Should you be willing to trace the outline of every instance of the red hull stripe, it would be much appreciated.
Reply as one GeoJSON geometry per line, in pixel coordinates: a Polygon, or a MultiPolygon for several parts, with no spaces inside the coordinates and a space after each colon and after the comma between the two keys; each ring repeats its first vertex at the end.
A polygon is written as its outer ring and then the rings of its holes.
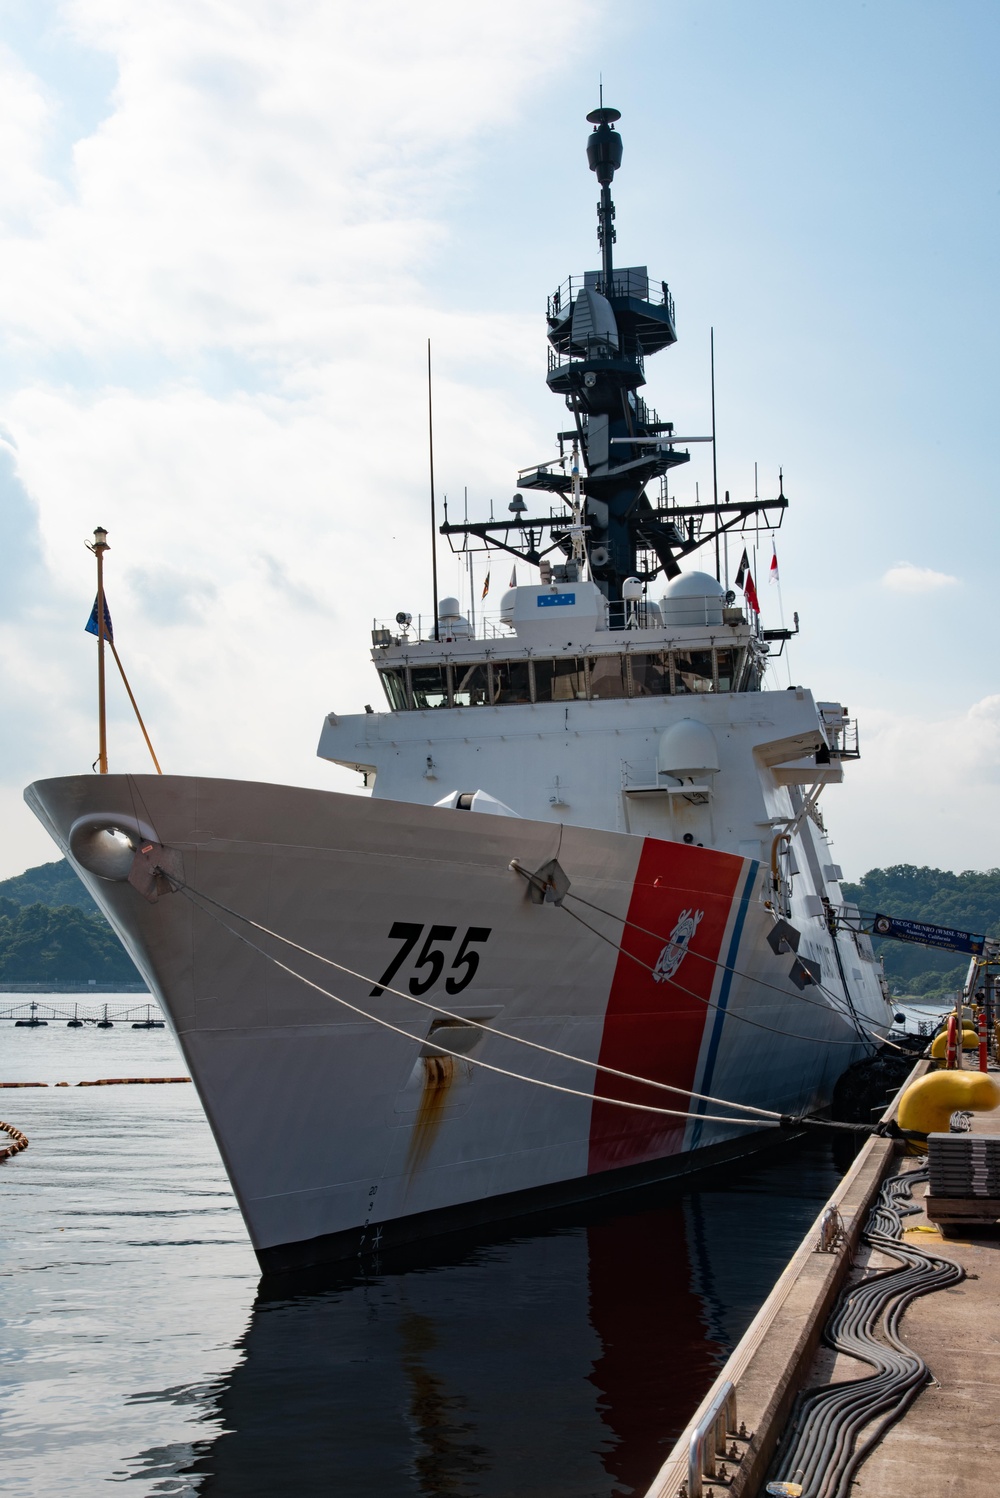
{"type": "MultiPolygon", "coordinates": [[[[692,1088],[710,1011],[704,1000],[711,999],[718,971],[716,965],[745,861],[730,854],[649,838],[643,844],[627,919],[658,935],[648,937],[630,925],[625,926],[607,1007],[599,1063],[685,1088],[692,1088]],[[672,975],[689,993],[667,980],[672,975]],[[691,952],[714,960],[701,962],[691,952]]],[[[686,1122],[594,1104],[592,1113],[588,1173],[659,1158],[681,1151],[686,1122]]],[[[597,1096],[683,1108],[683,1098],[674,1103],[663,1093],[598,1072],[593,1086],[597,1096]]]]}

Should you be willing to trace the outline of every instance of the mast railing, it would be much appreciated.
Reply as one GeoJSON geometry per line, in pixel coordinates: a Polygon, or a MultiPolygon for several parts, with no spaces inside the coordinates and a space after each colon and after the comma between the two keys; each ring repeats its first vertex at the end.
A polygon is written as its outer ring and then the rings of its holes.
{"type": "Polygon", "coordinates": [[[585,276],[570,276],[547,298],[547,315],[551,323],[559,322],[571,314],[576,298],[581,290],[588,288],[612,299],[633,298],[666,308],[672,324],[675,319],[674,300],[666,282],[637,275],[634,269],[623,268],[612,274],[610,289],[606,290],[601,273],[589,273],[585,276]]]}
{"type": "Polygon", "coordinates": [[[550,346],[548,352],[548,373],[579,363],[605,363],[628,364],[644,374],[644,357],[641,349],[637,347],[634,340],[630,340],[630,346],[620,347],[603,338],[588,336],[587,338],[574,341],[565,353],[550,346]]]}

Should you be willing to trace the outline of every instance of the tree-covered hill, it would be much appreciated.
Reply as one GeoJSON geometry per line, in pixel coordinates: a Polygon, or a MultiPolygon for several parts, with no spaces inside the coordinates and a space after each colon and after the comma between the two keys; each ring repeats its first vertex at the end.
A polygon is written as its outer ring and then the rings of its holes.
{"type": "Polygon", "coordinates": [[[82,882],[64,858],[29,869],[21,874],[0,882],[0,899],[6,898],[21,906],[40,904],[53,907],[68,905],[75,906],[92,914],[97,911],[96,905],[82,882]]]}
{"type": "Polygon", "coordinates": [[[71,983],[132,984],[142,981],[128,954],[69,865],[64,860],[40,866],[0,883],[0,982],[7,984],[71,983]]]}
{"type": "MultiPolygon", "coordinates": [[[[1000,936],[1000,870],[954,872],[903,864],[868,871],[859,883],[841,885],[845,896],[867,913],[879,912],[902,918],[941,925],[989,936],[1000,936]]],[[[931,996],[950,992],[964,981],[969,960],[961,955],[893,941],[875,940],[874,946],[883,958],[887,978],[894,992],[931,996]]]]}
{"type": "Polygon", "coordinates": [[[38,903],[21,906],[0,896],[0,981],[6,984],[71,983],[121,983],[131,985],[141,981],[140,975],[111,928],[99,913],[91,915],[72,905],[50,907],[38,903]]]}

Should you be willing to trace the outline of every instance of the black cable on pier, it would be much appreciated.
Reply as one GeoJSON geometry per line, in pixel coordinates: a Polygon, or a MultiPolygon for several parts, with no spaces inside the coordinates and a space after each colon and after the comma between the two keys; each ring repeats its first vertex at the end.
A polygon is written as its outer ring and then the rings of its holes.
{"type": "Polygon", "coordinates": [[[890,1427],[900,1419],[932,1376],[924,1360],[901,1340],[900,1325],[905,1310],[915,1298],[955,1284],[966,1276],[962,1267],[902,1241],[902,1218],[919,1210],[911,1201],[912,1186],[929,1178],[926,1167],[896,1175],[884,1183],[863,1235],[865,1243],[899,1262],[900,1268],[876,1272],[843,1292],[824,1335],[829,1346],[875,1368],[871,1377],[816,1388],[801,1395],[777,1457],[776,1472],[802,1485],[803,1498],[847,1498],[859,1468],[890,1427]],[[871,1426],[863,1441],[858,1438],[871,1426]]]}

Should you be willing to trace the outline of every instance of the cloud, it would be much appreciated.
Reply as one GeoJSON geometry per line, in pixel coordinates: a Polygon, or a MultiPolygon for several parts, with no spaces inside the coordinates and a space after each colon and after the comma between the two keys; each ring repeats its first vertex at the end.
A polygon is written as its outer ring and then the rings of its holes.
{"type": "Polygon", "coordinates": [[[902,560],[886,571],[881,580],[883,586],[895,592],[909,594],[917,594],[933,592],[956,585],[959,580],[954,576],[926,567],[921,567],[902,560]]]}
{"type": "Polygon", "coordinates": [[[35,511],[31,498],[17,473],[17,452],[0,431],[0,513],[3,517],[6,542],[0,550],[0,619],[9,618],[25,621],[44,594],[45,577],[38,538],[35,511]]]}
{"type": "Polygon", "coordinates": [[[212,580],[168,565],[154,567],[132,566],[127,576],[130,600],[134,600],[142,614],[158,628],[169,627],[180,623],[199,622],[204,618],[205,605],[214,601],[219,589],[212,580]]]}
{"type": "MultiPolygon", "coordinates": [[[[22,727],[6,754],[0,800],[7,836],[0,876],[54,853],[19,802],[25,780],[88,770],[95,754],[94,642],[82,629],[93,599],[92,563],[80,544],[99,522],[111,533],[106,577],[119,648],[164,768],[345,788],[350,776],[314,759],[319,726],[328,709],[354,710],[373,697],[375,678],[368,654],[372,616],[427,608],[425,339],[433,334],[439,490],[456,495],[467,483],[473,503],[504,495],[525,455],[548,448],[559,415],[543,408],[543,337],[537,318],[500,312],[485,293],[439,308],[425,286],[444,254],[480,142],[535,107],[548,82],[571,71],[598,5],[569,0],[475,8],[460,0],[374,0],[364,7],[313,0],[177,0],[169,6],[135,7],[130,0],[69,0],[50,9],[65,36],[111,60],[114,81],[57,172],[46,144],[74,111],[13,52],[0,52],[0,121],[13,143],[0,184],[0,280],[18,290],[0,313],[0,430],[7,432],[0,472],[20,510],[17,572],[29,594],[0,629],[7,669],[0,691],[0,714],[22,727]],[[538,421],[526,420],[517,391],[530,378],[538,421]]],[[[148,760],[123,693],[112,679],[109,700],[112,769],[146,769],[148,760]]],[[[458,589],[458,562],[442,557],[442,590],[458,589]]]]}
{"type": "Polygon", "coordinates": [[[869,868],[899,862],[937,865],[957,870],[998,866],[995,830],[1000,823],[1000,694],[990,694],[958,713],[943,715],[901,715],[863,704],[858,708],[862,756],[858,764],[846,764],[843,802],[838,791],[831,790],[824,805],[840,849],[840,858],[855,879],[869,868]]]}
{"type": "Polygon", "coordinates": [[[9,124],[23,148],[0,196],[15,229],[0,248],[0,275],[19,292],[7,314],[8,334],[20,348],[68,348],[101,366],[139,350],[172,358],[210,348],[297,372],[303,360],[364,354],[363,317],[344,324],[344,310],[422,301],[418,277],[444,233],[440,210],[473,160],[477,136],[506,123],[566,53],[582,17],[567,0],[542,8],[517,0],[502,7],[471,7],[456,0],[430,0],[423,5],[377,0],[361,7],[304,0],[253,0],[239,8],[223,0],[189,0],[138,9],[128,0],[77,0],[65,12],[82,41],[113,54],[119,70],[113,109],[74,149],[75,191],[67,193],[46,178],[39,152],[28,147],[45,122],[45,97],[13,59],[6,70],[9,124]]]}

